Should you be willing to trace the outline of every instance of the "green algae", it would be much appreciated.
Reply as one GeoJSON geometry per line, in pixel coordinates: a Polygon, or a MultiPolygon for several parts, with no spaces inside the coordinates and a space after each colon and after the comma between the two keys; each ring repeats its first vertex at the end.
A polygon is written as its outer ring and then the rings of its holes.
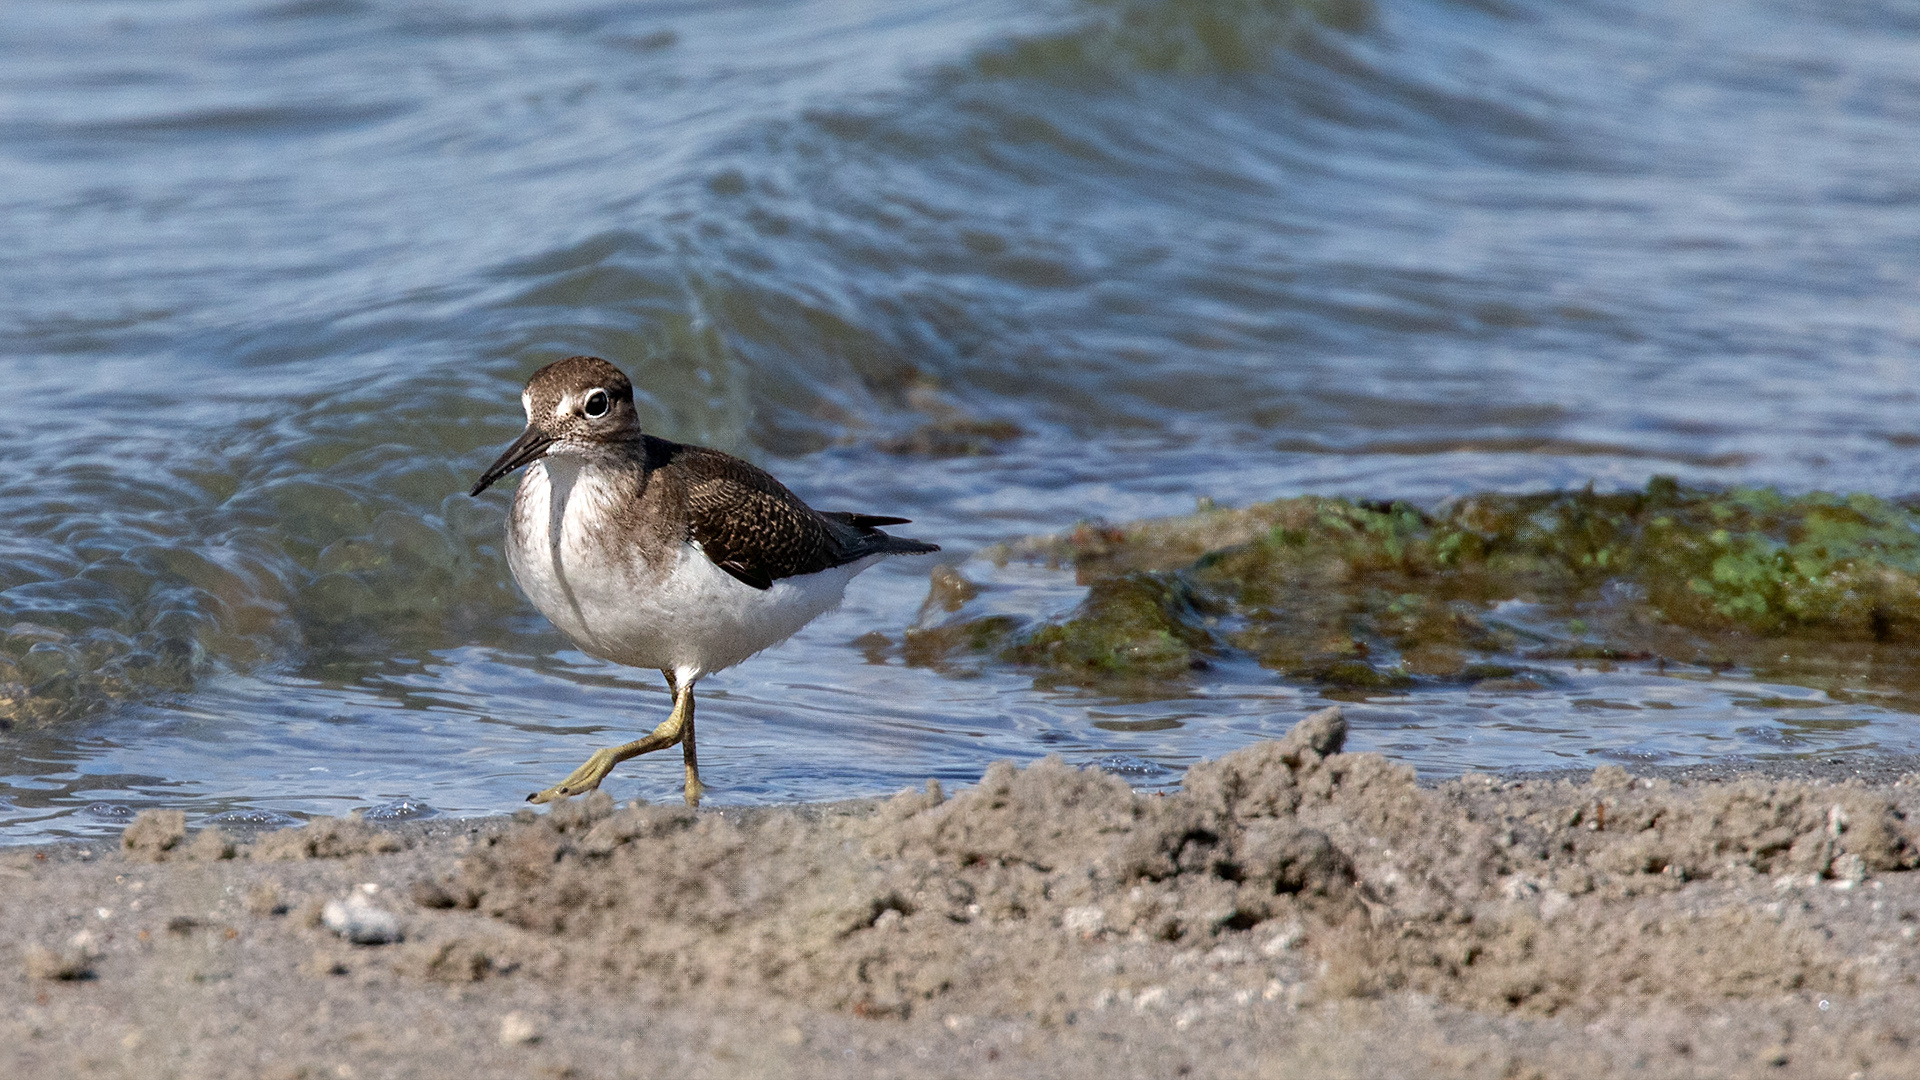
{"type": "Polygon", "coordinates": [[[1027,623],[1010,615],[989,615],[980,617],[968,617],[933,626],[908,628],[903,645],[903,654],[908,664],[940,668],[950,674],[962,674],[973,670],[955,662],[996,656],[1013,641],[1027,623]]]}
{"type": "MultiPolygon", "coordinates": [[[[1720,667],[1741,664],[1767,676],[1839,692],[1850,686],[1920,698],[1920,535],[1920,513],[1869,495],[1785,494],[1769,489],[1705,490],[1657,477],[1642,491],[1475,495],[1435,509],[1306,495],[1232,510],[1206,504],[1193,515],[1123,525],[1085,524],[1063,535],[1013,543],[989,553],[996,560],[1030,559],[1071,566],[1090,590],[1086,602],[1062,619],[1017,628],[1003,621],[975,647],[1055,680],[1176,680],[1216,656],[1241,653],[1290,677],[1351,694],[1390,693],[1422,683],[1499,686],[1551,679],[1526,663],[1664,661],[1720,667]]],[[[968,624],[964,611],[942,624],[949,639],[968,624]]]]}
{"type": "Polygon", "coordinates": [[[1065,621],[1045,625],[1003,647],[1002,657],[1015,663],[1040,666],[1074,681],[1105,678],[1170,679],[1206,665],[1208,655],[1217,649],[1204,621],[1205,599],[1178,573],[1134,572],[1095,581],[1085,602],[1065,621]]]}

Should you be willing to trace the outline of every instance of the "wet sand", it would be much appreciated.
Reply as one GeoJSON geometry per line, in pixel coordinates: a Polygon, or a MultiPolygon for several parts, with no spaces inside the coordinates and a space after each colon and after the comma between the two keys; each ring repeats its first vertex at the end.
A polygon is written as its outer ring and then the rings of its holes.
{"type": "Polygon", "coordinates": [[[1429,788],[1378,755],[1339,753],[1345,724],[1329,709],[1287,735],[1194,767],[1176,795],[1136,795],[1118,778],[1053,762],[992,768],[974,788],[841,804],[702,811],[616,804],[603,794],[512,818],[430,822],[389,830],[333,818],[265,836],[187,835],[177,814],[143,814],[121,843],[13,849],[0,854],[0,1070],[8,1076],[248,1077],[1035,1076],[1920,1076],[1919,774],[1840,777],[1831,763],[1743,776],[1632,775],[1611,765],[1577,778],[1468,776],[1429,788]]]}

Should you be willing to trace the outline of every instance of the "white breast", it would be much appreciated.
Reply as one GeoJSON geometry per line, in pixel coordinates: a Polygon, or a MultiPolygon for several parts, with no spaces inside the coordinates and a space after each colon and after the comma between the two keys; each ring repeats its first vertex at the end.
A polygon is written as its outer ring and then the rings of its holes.
{"type": "Polygon", "coordinates": [[[767,590],[756,590],[725,573],[691,542],[676,545],[665,568],[640,562],[638,546],[615,535],[614,500],[631,496],[631,488],[612,484],[617,475],[554,455],[527,468],[512,508],[515,521],[507,530],[507,555],[514,578],[537,608],[584,651],[622,664],[672,671],[685,683],[730,666],[790,637],[808,622],[840,604],[847,583],[878,556],[813,574],[778,580],[767,590]]]}

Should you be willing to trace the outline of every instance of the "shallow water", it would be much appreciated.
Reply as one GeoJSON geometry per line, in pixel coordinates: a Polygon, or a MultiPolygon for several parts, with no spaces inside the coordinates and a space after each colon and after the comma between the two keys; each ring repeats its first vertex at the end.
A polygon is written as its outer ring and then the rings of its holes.
{"type": "MultiPolygon", "coordinates": [[[[577,351],[606,355],[634,374],[651,430],[751,456],[820,506],[900,514],[957,560],[996,540],[1071,525],[1308,492],[1433,501],[1476,490],[1640,486],[1649,475],[1903,495],[1919,490],[1920,23],[1904,5],[1770,3],[1699,10],[1658,4],[1144,0],[1067,3],[98,2],[19,1],[0,9],[0,446],[0,615],[16,698],[0,746],[0,818],[8,840],[104,831],[147,804],[257,816],[411,804],[446,813],[498,812],[665,711],[656,674],[615,669],[572,651],[513,591],[496,547],[505,492],[468,501],[465,486],[519,428],[518,385],[539,364],[577,351]]],[[[1173,701],[1037,688],[1013,669],[955,678],[850,642],[876,632],[897,643],[925,595],[926,565],[902,560],[863,575],[843,608],[780,649],[702,683],[703,771],[721,803],[844,797],[976,776],[987,761],[1056,752],[1159,785],[1188,762],[1282,730],[1320,699],[1252,665],[1223,664],[1173,701]]],[[[1353,704],[1354,741],[1428,770],[1920,749],[1907,715],[1741,677],[1628,666],[1523,695],[1428,694],[1353,704]]],[[[1070,576],[1014,567],[997,579],[1042,613],[1073,604],[1070,576]]],[[[677,764],[644,758],[616,772],[614,794],[671,798],[677,764]]]]}

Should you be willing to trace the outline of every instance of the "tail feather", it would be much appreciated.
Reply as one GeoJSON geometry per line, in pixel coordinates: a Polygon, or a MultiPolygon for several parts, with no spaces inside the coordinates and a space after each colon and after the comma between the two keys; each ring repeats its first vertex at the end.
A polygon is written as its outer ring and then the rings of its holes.
{"type": "Polygon", "coordinates": [[[910,519],[896,517],[845,512],[827,512],[822,515],[830,520],[857,530],[857,550],[860,556],[876,554],[898,555],[933,553],[941,550],[939,545],[914,539],[895,536],[884,532],[877,526],[908,524],[910,519]]]}
{"type": "Polygon", "coordinates": [[[850,512],[826,512],[821,516],[862,529],[872,529],[880,526],[908,524],[912,519],[890,516],[872,515],[850,512]]]}

